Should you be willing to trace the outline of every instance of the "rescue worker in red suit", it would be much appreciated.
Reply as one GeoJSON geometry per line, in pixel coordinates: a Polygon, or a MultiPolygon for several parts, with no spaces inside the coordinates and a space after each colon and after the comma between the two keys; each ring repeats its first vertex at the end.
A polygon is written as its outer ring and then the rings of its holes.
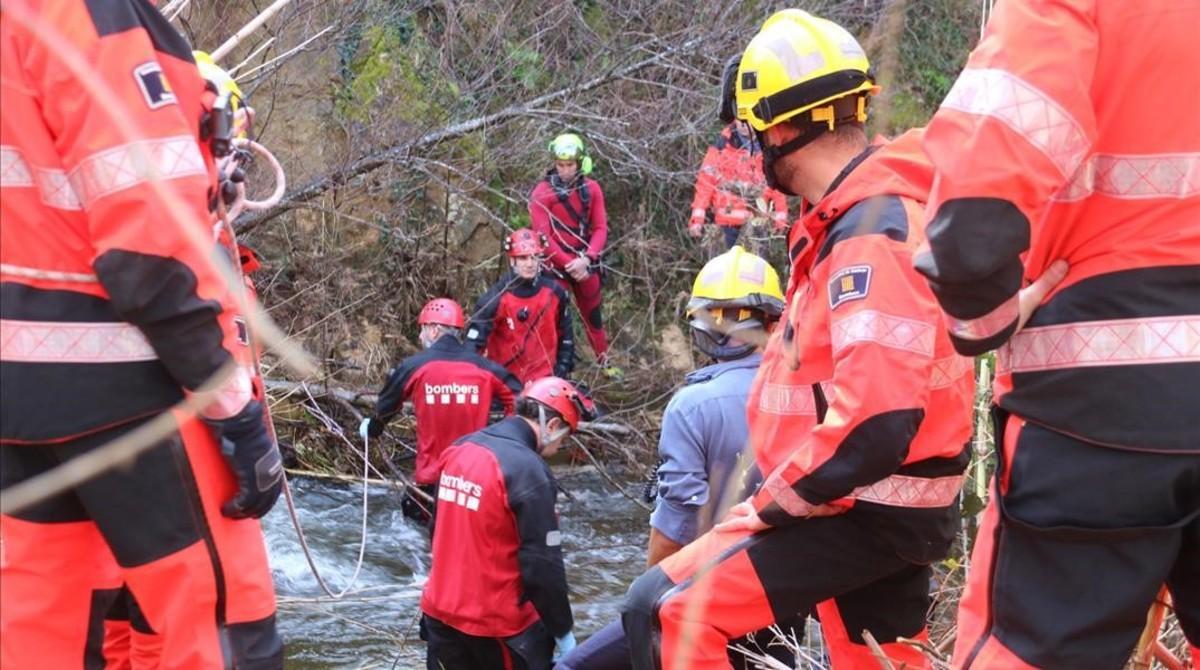
{"type": "Polygon", "coordinates": [[[431,572],[420,602],[428,636],[429,666],[453,670],[548,670],[554,660],[574,647],[573,622],[562,556],[561,538],[555,506],[556,480],[543,459],[553,456],[581,421],[594,417],[593,404],[567,381],[549,376],[528,384],[516,402],[516,415],[463,438],[446,450],[439,486],[431,572]]]}
{"type": "Polygon", "coordinates": [[[937,172],[928,207],[929,253],[918,255],[916,268],[927,277],[948,319],[953,343],[965,355],[998,348],[996,385],[997,483],[976,541],[967,591],[960,602],[955,668],[1122,668],[1134,648],[1150,607],[1165,581],[1195,662],[1200,662],[1200,398],[1200,151],[1200,69],[1196,68],[1195,27],[1200,24],[1200,2],[1105,3],[1093,0],[1007,1],[999,3],[979,45],[928,127],[923,145],[937,172]]]}
{"type": "Polygon", "coordinates": [[[176,404],[222,370],[234,369],[198,418],[173,411],[178,431],[125,466],[107,471],[63,493],[0,518],[0,627],[0,665],[13,668],[103,666],[103,617],[125,583],[160,644],[164,667],[282,668],[283,648],[275,627],[275,599],[259,521],[275,502],[283,483],[279,453],[252,392],[253,357],[232,286],[213,260],[226,249],[213,242],[212,198],[217,188],[211,146],[199,136],[201,121],[215,97],[201,79],[187,43],[151,5],[138,1],[6,2],[0,18],[0,81],[5,95],[0,120],[0,349],[0,477],[5,487],[40,474],[126,434],[176,404]]]}
{"type": "Polygon", "coordinates": [[[545,237],[529,229],[518,229],[506,238],[504,247],[511,269],[479,298],[466,335],[467,343],[502,365],[523,383],[547,376],[569,377],[574,367],[574,342],[567,292],[561,285],[541,272],[547,241],[545,237]]]}
{"type": "Polygon", "coordinates": [[[602,318],[602,290],[601,257],[607,243],[608,226],[604,195],[598,182],[588,176],[592,172],[593,163],[585,148],[582,138],[572,132],[557,136],[548,146],[554,159],[554,166],[532,190],[528,206],[532,230],[547,238],[548,268],[563,286],[572,292],[584,326],[589,343],[604,374],[610,377],[621,377],[622,371],[611,363],[608,356],[608,341],[602,318]]]}
{"type": "MultiPolygon", "coordinates": [[[[702,237],[707,212],[711,211],[714,223],[722,230],[726,247],[731,248],[737,243],[742,227],[758,216],[770,216],[776,230],[782,231],[787,228],[788,218],[786,196],[774,189],[767,187],[762,172],[762,158],[761,149],[749,126],[743,121],[736,119],[734,106],[723,96],[719,117],[726,124],[707,151],[696,177],[688,231],[692,237],[702,237]],[[759,197],[771,206],[769,212],[758,212],[759,197]]],[[[723,89],[732,90],[732,78],[736,76],[739,59],[735,57],[726,66],[723,76],[723,89]]]]}
{"type": "Polygon", "coordinates": [[[921,213],[931,171],[921,155],[918,134],[910,133],[889,144],[868,144],[863,128],[868,96],[877,91],[867,60],[854,38],[840,26],[794,9],[770,17],[742,55],[736,90],[737,113],[759,133],[768,183],[814,204],[788,233],[792,265],[783,320],[770,337],[747,403],[750,445],[767,478],[752,498],[735,506],[720,524],[634,581],[622,614],[635,668],[728,668],[725,646],[729,639],[817,608],[834,669],[878,666],[861,633],[869,630],[895,666],[928,667],[921,653],[897,638],[925,639],[931,564],[947,555],[959,526],[957,498],[969,453],[972,361],[954,353],[932,292],[912,267],[912,255],[924,240],[921,213]]]}
{"type": "MultiPolygon", "coordinates": [[[[436,492],[442,454],[452,442],[487,425],[493,400],[498,400],[506,416],[513,412],[515,395],[522,389],[517,379],[504,367],[481,356],[461,341],[465,320],[462,308],[453,299],[437,298],[428,302],[421,311],[417,321],[420,328],[419,338],[424,350],[401,361],[391,372],[379,396],[373,415],[364,419],[360,427],[362,437],[378,438],[391,418],[400,412],[406,400],[411,400],[416,419],[417,451],[413,482],[432,499],[436,492]]],[[[428,504],[406,493],[402,503],[402,510],[406,516],[425,524],[432,521],[428,504]]]]}

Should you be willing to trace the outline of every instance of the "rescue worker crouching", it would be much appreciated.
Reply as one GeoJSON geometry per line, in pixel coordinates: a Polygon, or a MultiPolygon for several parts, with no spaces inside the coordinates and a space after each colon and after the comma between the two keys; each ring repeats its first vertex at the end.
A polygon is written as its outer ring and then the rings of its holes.
{"type": "Polygon", "coordinates": [[[547,247],[547,238],[529,229],[518,229],[505,239],[504,247],[511,269],[479,298],[466,335],[467,343],[490,359],[504,366],[522,383],[550,375],[567,378],[574,369],[574,345],[569,298],[560,284],[542,274],[542,263],[547,247]]]}
{"type": "Polygon", "coordinates": [[[359,431],[363,439],[380,437],[387,423],[402,409],[405,400],[411,400],[416,419],[417,451],[413,478],[416,486],[427,495],[420,500],[407,490],[401,504],[404,515],[425,525],[432,525],[432,507],[438,481],[441,457],[447,447],[458,438],[486,426],[494,399],[499,400],[505,415],[513,413],[515,396],[520,390],[520,383],[504,367],[481,356],[459,340],[466,321],[462,309],[453,299],[438,298],[430,301],[422,308],[417,320],[420,329],[419,340],[425,350],[401,361],[391,372],[379,396],[374,413],[362,421],[359,431]]]}
{"type": "Polygon", "coordinates": [[[206,91],[189,46],[159,12],[144,3],[20,2],[6,3],[0,15],[0,75],[5,93],[0,125],[0,340],[0,478],[4,487],[32,478],[127,434],[175,405],[225,368],[235,370],[199,417],[173,412],[177,430],[137,458],[21,511],[0,517],[0,666],[67,668],[121,661],[104,655],[103,617],[126,583],[167,667],[282,668],[283,647],[276,628],[274,590],[259,522],[282,491],[282,466],[260,402],[253,398],[253,355],[237,298],[213,260],[227,249],[213,242],[209,196],[218,186],[211,147],[198,136],[206,91]],[[110,96],[96,98],[61,56],[65,52],[88,55],[88,74],[110,96]],[[26,21],[53,27],[63,39],[50,45],[26,21]]]}
{"type": "Polygon", "coordinates": [[[557,490],[555,480],[544,459],[554,455],[582,420],[593,418],[593,405],[571,383],[553,376],[528,383],[516,403],[516,415],[460,439],[446,451],[439,485],[431,570],[421,601],[428,638],[429,667],[546,670],[558,656],[576,646],[555,504],[557,490]]]}
{"type": "MultiPolygon", "coordinates": [[[[752,473],[743,473],[752,460],[742,458],[749,439],[745,408],[750,389],[761,362],[761,350],[784,309],[783,293],[776,271],[763,259],[736,246],[709,261],[696,277],[687,310],[694,348],[710,363],[687,375],[684,386],[671,399],[663,415],[659,444],[656,506],[651,517],[647,567],[652,567],[710,529],[734,503],[745,498],[762,479],[751,464],[752,473]]],[[[629,667],[629,646],[619,620],[595,633],[559,662],[563,670],[622,670],[629,667]]],[[[758,631],[737,644],[773,657],[791,668],[796,662],[785,646],[776,644],[774,631],[758,631]]],[[[740,651],[729,650],[729,661],[737,668],[756,667],[740,651]]],[[[780,623],[788,636],[802,639],[804,617],[787,632],[788,622],[780,623]]]]}
{"type": "Polygon", "coordinates": [[[919,150],[919,133],[910,133],[890,143],[869,145],[863,130],[868,96],[877,90],[861,47],[843,27],[798,10],[786,10],[770,17],[742,55],[736,89],[738,116],[748,121],[761,138],[767,183],[815,204],[789,231],[790,274],[785,315],[769,340],[747,404],[751,447],[766,477],[757,494],[737,505],[713,530],[659,563],[632,585],[622,613],[635,667],[726,668],[728,639],[817,607],[833,668],[873,667],[879,664],[861,637],[868,629],[893,664],[928,667],[922,653],[897,638],[925,639],[931,564],[947,555],[959,526],[957,499],[969,453],[972,361],[955,353],[934,296],[910,263],[924,236],[921,213],[932,175],[919,150]],[[820,54],[796,68],[794,54],[820,54]]]}
{"type": "Polygon", "coordinates": [[[572,293],[598,366],[607,377],[618,378],[623,375],[622,370],[611,363],[608,354],[609,343],[602,316],[602,290],[603,278],[602,257],[608,237],[608,224],[604,195],[598,182],[591,177],[593,162],[581,137],[573,133],[564,133],[554,138],[548,147],[554,163],[530,193],[528,209],[533,230],[547,239],[547,266],[553,276],[572,293]]]}

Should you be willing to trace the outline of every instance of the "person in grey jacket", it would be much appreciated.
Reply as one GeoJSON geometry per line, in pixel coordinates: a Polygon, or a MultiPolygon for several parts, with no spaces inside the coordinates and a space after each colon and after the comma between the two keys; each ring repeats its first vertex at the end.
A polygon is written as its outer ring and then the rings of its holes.
{"type": "MultiPolygon", "coordinates": [[[[711,528],[731,505],[746,497],[744,489],[757,483],[756,471],[745,479],[741,455],[749,439],[745,405],[761,359],[760,349],[785,307],[777,272],[763,259],[737,246],[709,261],[697,276],[687,310],[694,348],[711,363],[687,375],[683,387],[672,397],[664,413],[659,442],[656,507],[651,517],[647,566],[653,566],[711,528]]],[[[559,670],[616,670],[630,665],[628,644],[619,620],[598,631],[559,662],[559,670]]],[[[730,652],[731,661],[738,669],[747,665],[740,652],[730,652]]]]}

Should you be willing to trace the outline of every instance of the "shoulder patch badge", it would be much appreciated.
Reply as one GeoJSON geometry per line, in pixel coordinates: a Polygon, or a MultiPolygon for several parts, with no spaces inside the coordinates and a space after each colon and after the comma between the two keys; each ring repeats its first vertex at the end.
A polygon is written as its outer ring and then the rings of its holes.
{"type": "Polygon", "coordinates": [[[872,268],[868,265],[857,265],[839,269],[831,278],[828,286],[830,310],[835,309],[842,303],[865,298],[868,294],[871,280],[872,268]]]}
{"type": "Polygon", "coordinates": [[[137,66],[133,71],[134,77],[149,108],[155,109],[176,103],[176,98],[159,64],[153,60],[137,66]]]}

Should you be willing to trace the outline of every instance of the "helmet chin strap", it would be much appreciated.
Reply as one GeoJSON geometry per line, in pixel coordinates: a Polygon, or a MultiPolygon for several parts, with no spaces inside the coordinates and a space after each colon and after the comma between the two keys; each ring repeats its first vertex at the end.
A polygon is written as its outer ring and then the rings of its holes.
{"type": "Polygon", "coordinates": [[[548,427],[548,422],[546,416],[545,407],[539,403],[538,406],[539,436],[540,447],[546,447],[566,437],[570,431],[570,427],[565,427],[556,432],[552,435],[548,427]]]}
{"type": "Polygon", "coordinates": [[[765,131],[753,130],[762,149],[764,178],[768,186],[787,195],[800,196],[781,183],[775,170],[775,163],[784,157],[804,147],[842,124],[855,121],[866,122],[867,97],[861,95],[841,98],[827,106],[807,112],[813,119],[797,136],[782,145],[770,146],[766,143],[765,131]]]}
{"type": "Polygon", "coordinates": [[[787,195],[794,196],[801,195],[794,192],[780,181],[775,170],[775,163],[779,160],[809,144],[828,131],[827,126],[814,124],[805,129],[801,134],[785,143],[777,146],[768,146],[765,137],[765,132],[754,130],[756,138],[761,148],[763,157],[763,171],[766,183],[771,188],[787,195]]]}

